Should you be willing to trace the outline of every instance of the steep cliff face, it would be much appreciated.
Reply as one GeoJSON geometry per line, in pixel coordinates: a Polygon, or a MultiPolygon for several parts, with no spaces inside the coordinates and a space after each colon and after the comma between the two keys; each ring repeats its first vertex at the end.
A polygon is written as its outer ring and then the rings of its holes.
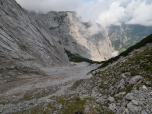
{"type": "Polygon", "coordinates": [[[74,54],[78,54],[83,57],[88,58],[95,61],[102,61],[110,58],[111,56],[111,54],[114,50],[108,36],[106,32],[101,26],[97,24],[95,25],[96,27],[92,27],[93,26],[89,23],[85,23],[81,22],[80,18],[78,18],[76,12],[50,12],[46,14],[33,14],[40,22],[41,23],[50,29],[50,33],[55,37],[58,42],[60,42],[64,48],[74,54]],[[96,33],[92,33],[94,32],[96,28],[97,27],[102,31],[96,33]]]}
{"type": "Polygon", "coordinates": [[[108,31],[109,35],[109,37],[112,43],[116,50],[120,50],[118,51],[120,52],[124,51],[133,45],[140,41],[148,35],[150,35],[152,32],[152,26],[149,26],[145,27],[147,26],[136,25],[132,25],[122,24],[121,26],[117,26],[113,25],[110,26],[108,31]]]}
{"type": "Polygon", "coordinates": [[[16,0],[1,0],[0,3],[0,70],[7,68],[6,67],[11,68],[9,67],[13,68],[18,66],[35,67],[46,67],[57,66],[68,65],[69,61],[63,49],[58,42],[54,41],[54,40],[48,31],[31,16],[29,15],[27,11],[21,8],[15,1],[16,0]]]}

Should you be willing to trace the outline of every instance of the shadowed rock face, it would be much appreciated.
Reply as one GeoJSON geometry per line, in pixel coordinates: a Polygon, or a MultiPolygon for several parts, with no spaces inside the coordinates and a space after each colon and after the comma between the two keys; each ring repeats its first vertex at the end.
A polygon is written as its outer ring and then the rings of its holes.
{"type": "Polygon", "coordinates": [[[68,65],[69,61],[63,49],[60,45],[59,43],[54,40],[49,32],[40,24],[32,17],[28,14],[28,12],[20,7],[15,1],[16,0],[1,0],[0,7],[0,65],[1,69],[5,67],[9,67],[14,68],[14,66],[38,67],[46,67],[59,66],[68,65]]]}
{"type": "Polygon", "coordinates": [[[96,24],[97,27],[102,30],[101,31],[94,34],[91,34],[96,31],[97,31],[95,27],[94,29],[91,24],[82,22],[80,18],[78,18],[76,12],[71,12],[67,11],[65,12],[50,12],[46,14],[34,14],[32,13],[37,20],[48,28],[50,29],[50,33],[55,37],[55,40],[59,41],[62,46],[67,50],[74,54],[78,54],[83,57],[96,61],[102,61],[111,58],[111,54],[114,50],[108,36],[106,31],[99,25],[96,24]]]}

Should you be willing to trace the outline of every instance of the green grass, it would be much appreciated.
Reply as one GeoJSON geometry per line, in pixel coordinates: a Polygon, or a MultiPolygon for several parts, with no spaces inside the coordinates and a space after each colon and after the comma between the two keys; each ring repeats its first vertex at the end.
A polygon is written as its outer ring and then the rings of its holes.
{"type": "Polygon", "coordinates": [[[58,114],[73,114],[75,112],[79,112],[83,113],[85,107],[84,107],[87,101],[94,101],[94,99],[90,98],[81,99],[76,95],[64,95],[66,96],[61,96],[49,98],[53,100],[53,101],[47,104],[42,103],[39,105],[35,107],[31,108],[27,110],[25,110],[21,112],[15,113],[16,114],[51,114],[54,112],[52,111],[57,111],[58,114]],[[60,108],[58,107],[61,106],[60,108]]]}
{"type": "Polygon", "coordinates": [[[30,108],[30,109],[19,112],[13,114],[50,114],[48,111],[47,113],[44,107],[44,104],[42,102],[42,104],[35,106],[37,107],[30,108]]]}
{"type": "Polygon", "coordinates": [[[125,48],[121,48],[119,51],[119,53],[121,53],[127,50],[125,48]]]}
{"type": "Polygon", "coordinates": [[[101,62],[93,61],[83,57],[78,54],[73,54],[69,51],[65,49],[66,54],[67,54],[70,61],[73,62],[79,63],[80,62],[87,62],[91,64],[97,63],[98,64],[103,63],[101,62]]]}
{"type": "Polygon", "coordinates": [[[66,100],[62,99],[57,101],[62,104],[62,106],[63,104],[65,108],[64,108],[62,113],[65,114],[73,114],[74,112],[78,112],[78,111],[82,112],[83,111],[86,100],[85,98],[85,100],[81,100],[81,99],[77,97],[78,98],[68,99],[70,100],[66,100]]]}

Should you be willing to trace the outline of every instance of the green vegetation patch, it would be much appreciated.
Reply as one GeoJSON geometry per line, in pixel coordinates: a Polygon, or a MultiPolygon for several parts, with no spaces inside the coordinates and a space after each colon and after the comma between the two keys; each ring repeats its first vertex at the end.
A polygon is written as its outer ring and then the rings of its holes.
{"type": "Polygon", "coordinates": [[[71,95],[57,96],[56,96],[49,98],[53,101],[47,104],[45,103],[41,103],[41,104],[29,109],[25,110],[21,112],[15,113],[18,114],[53,114],[55,112],[58,114],[72,114],[76,112],[80,112],[83,113],[85,106],[86,102],[89,101],[94,101],[94,99],[90,98],[80,99],[77,94],[75,94],[71,95]]]}
{"type": "Polygon", "coordinates": [[[91,64],[98,63],[96,64],[101,64],[102,62],[93,61],[83,57],[78,54],[73,54],[69,51],[65,49],[66,54],[67,54],[70,61],[73,62],[79,63],[80,62],[87,62],[91,64]]]}
{"type": "MultiPolygon", "coordinates": [[[[82,100],[78,97],[76,97],[69,99],[65,100],[65,99],[61,97],[62,98],[57,99],[57,102],[55,103],[59,103],[61,107],[61,108],[58,112],[58,113],[67,114],[73,114],[75,112],[82,112],[84,110],[84,106],[86,101],[86,99],[82,100]]],[[[55,105],[51,103],[47,106],[51,108],[52,108],[52,105],[55,105]]]]}
{"type": "Polygon", "coordinates": [[[121,48],[119,51],[119,53],[121,53],[127,50],[125,48],[121,48]]]}
{"type": "Polygon", "coordinates": [[[108,60],[109,61],[105,61],[99,68],[102,68],[107,66],[107,65],[116,61],[122,56],[125,57],[126,56],[135,49],[139,49],[140,47],[144,46],[148,43],[152,43],[152,34],[150,35],[149,36],[145,38],[141,41],[133,46],[129,48],[128,49],[117,56],[108,60]]]}

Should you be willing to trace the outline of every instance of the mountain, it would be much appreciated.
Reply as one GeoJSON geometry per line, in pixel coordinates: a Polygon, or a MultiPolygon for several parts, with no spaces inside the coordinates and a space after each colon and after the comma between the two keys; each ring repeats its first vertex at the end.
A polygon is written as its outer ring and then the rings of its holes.
{"type": "Polygon", "coordinates": [[[118,56],[109,60],[96,69],[87,74],[90,75],[94,75],[89,79],[82,79],[75,82],[72,86],[73,87],[67,88],[66,94],[62,95],[49,97],[50,102],[46,103],[42,103],[27,110],[18,113],[28,114],[29,113],[39,113],[43,114],[47,113],[78,114],[135,114],[151,114],[152,112],[152,58],[152,34],[135,45],[123,52],[118,56]]]}
{"type": "Polygon", "coordinates": [[[113,46],[114,46],[115,50],[118,50],[120,53],[124,51],[135,44],[140,41],[144,38],[152,33],[152,26],[148,26],[136,25],[123,24],[120,26],[111,25],[108,30],[109,37],[111,41],[113,46]]]}
{"type": "Polygon", "coordinates": [[[50,31],[50,33],[54,36],[56,41],[57,41],[63,46],[66,51],[76,55],[78,55],[84,58],[90,59],[94,61],[103,61],[108,59],[112,57],[112,52],[114,52],[114,50],[110,41],[107,33],[100,25],[96,24],[92,25],[91,23],[87,22],[83,22],[82,23],[81,18],[77,17],[77,16],[76,12],[65,11],[61,12],[55,12],[53,11],[46,14],[41,14],[31,13],[36,19],[40,21],[40,23],[47,27],[50,31]],[[96,28],[97,28],[103,31],[97,31],[96,33],[96,28]]]}
{"type": "Polygon", "coordinates": [[[29,15],[27,11],[22,8],[14,1],[16,0],[1,0],[0,9],[0,65],[0,73],[2,73],[2,76],[9,75],[7,76],[13,75],[17,75],[12,72],[19,71],[22,73],[23,72],[36,72],[39,70],[34,68],[42,67],[63,66],[68,65],[69,61],[67,55],[66,55],[64,50],[60,45],[59,43],[54,40],[48,30],[31,16],[29,15]]]}
{"type": "MultiPolygon", "coordinates": [[[[100,26],[101,25],[81,22],[74,12],[51,12],[45,15],[43,14],[34,14],[36,19],[25,10],[18,5],[14,0],[1,0],[0,3],[0,113],[5,114],[82,114],[152,114],[152,34],[142,40],[117,56],[110,59],[111,54],[114,50],[108,36],[107,32],[100,26]],[[71,59],[82,59],[81,57],[86,57],[82,60],[88,61],[87,57],[95,60],[104,59],[110,58],[108,61],[99,62],[102,64],[92,64],[85,62],[74,64],[70,64],[66,52],[71,59]],[[102,29],[102,31],[98,31],[98,29],[102,29]]],[[[136,35],[142,37],[141,33],[145,30],[143,28],[139,35],[138,29],[136,35]]],[[[90,62],[94,63],[93,61],[89,60],[90,62]]]]}

